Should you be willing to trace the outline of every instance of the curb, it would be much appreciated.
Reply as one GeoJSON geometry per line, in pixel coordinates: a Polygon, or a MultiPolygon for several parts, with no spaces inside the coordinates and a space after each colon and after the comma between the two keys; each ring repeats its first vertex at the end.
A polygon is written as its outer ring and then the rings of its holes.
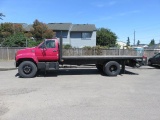
{"type": "Polygon", "coordinates": [[[0,68],[0,71],[7,71],[12,70],[16,70],[18,68],[0,68]]]}

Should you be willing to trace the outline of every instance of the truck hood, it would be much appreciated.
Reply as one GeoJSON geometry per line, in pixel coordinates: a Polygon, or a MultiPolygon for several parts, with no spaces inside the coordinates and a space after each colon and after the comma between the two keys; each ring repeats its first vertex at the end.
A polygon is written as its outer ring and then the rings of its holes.
{"type": "Polygon", "coordinates": [[[37,47],[33,47],[31,48],[27,48],[18,50],[16,54],[17,55],[30,53],[35,53],[35,48],[37,47]]]}

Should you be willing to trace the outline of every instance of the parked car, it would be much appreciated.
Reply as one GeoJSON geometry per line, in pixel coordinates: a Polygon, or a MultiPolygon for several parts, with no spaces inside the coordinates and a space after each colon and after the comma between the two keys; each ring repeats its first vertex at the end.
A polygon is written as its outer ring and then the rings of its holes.
{"type": "Polygon", "coordinates": [[[160,53],[157,54],[152,57],[148,59],[148,64],[149,66],[156,65],[160,65],[160,53]]]}

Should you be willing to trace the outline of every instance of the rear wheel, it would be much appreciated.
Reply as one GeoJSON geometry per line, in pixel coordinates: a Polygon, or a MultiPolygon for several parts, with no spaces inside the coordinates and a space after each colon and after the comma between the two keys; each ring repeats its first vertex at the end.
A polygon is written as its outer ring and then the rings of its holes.
{"type": "Polygon", "coordinates": [[[120,72],[120,67],[119,63],[118,63],[115,61],[111,61],[107,63],[106,63],[103,68],[104,73],[109,76],[117,76],[120,72]]]}
{"type": "Polygon", "coordinates": [[[37,72],[37,67],[33,62],[29,61],[25,61],[23,62],[19,65],[18,70],[20,77],[27,78],[31,78],[35,76],[37,72]]]}

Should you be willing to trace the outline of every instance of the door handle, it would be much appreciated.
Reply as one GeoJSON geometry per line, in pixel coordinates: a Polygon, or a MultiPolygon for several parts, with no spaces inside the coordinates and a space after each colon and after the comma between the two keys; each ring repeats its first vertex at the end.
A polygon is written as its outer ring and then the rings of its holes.
{"type": "Polygon", "coordinates": [[[53,50],[53,52],[57,52],[57,50],[53,50]]]}

